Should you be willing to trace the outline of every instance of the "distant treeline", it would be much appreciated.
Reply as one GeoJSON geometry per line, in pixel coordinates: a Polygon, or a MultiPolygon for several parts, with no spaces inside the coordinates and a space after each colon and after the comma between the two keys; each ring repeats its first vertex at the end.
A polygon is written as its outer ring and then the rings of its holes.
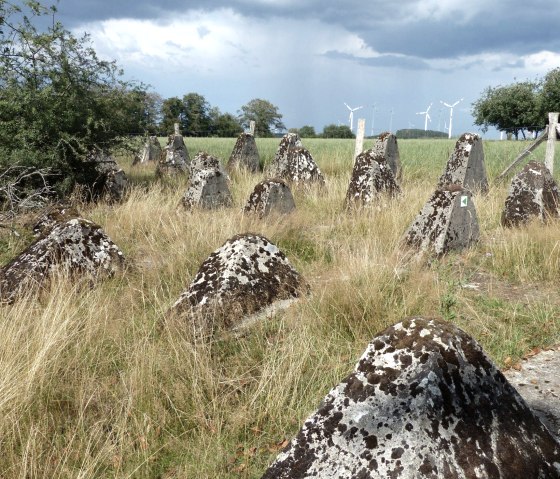
{"type": "Polygon", "coordinates": [[[431,130],[411,129],[401,129],[396,132],[397,138],[402,139],[407,139],[436,138],[448,138],[448,134],[444,132],[431,130]]]}

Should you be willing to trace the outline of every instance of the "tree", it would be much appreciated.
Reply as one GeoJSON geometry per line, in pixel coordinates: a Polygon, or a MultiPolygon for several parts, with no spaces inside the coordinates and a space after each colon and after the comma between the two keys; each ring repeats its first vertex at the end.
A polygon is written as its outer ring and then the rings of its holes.
{"type": "Polygon", "coordinates": [[[340,125],[338,126],[334,124],[330,124],[323,128],[323,132],[321,136],[324,138],[355,138],[354,134],[347,125],[340,125]]]}
{"type": "Polygon", "coordinates": [[[283,115],[278,112],[278,107],[266,100],[260,99],[253,99],[245,105],[241,107],[238,118],[244,128],[249,128],[250,121],[255,121],[256,125],[255,130],[255,136],[265,137],[269,137],[273,136],[272,129],[281,130],[285,130],[285,126],[281,120],[283,115]]]}
{"type": "Polygon", "coordinates": [[[27,0],[14,3],[4,0],[0,0],[0,168],[19,166],[49,168],[56,174],[58,192],[68,192],[76,182],[89,183],[97,177],[91,164],[84,161],[91,150],[108,149],[121,145],[123,136],[131,132],[141,132],[144,112],[142,105],[145,87],[125,82],[119,78],[121,73],[114,62],[100,60],[91,46],[88,35],[76,38],[58,22],[54,21],[55,7],[46,7],[35,1],[27,0]],[[53,15],[53,20],[43,32],[35,26],[43,15],[53,15]]]}
{"type": "Polygon", "coordinates": [[[183,115],[181,119],[183,135],[184,134],[191,137],[204,137],[210,135],[210,125],[211,123],[209,114],[210,106],[204,97],[197,93],[189,93],[183,96],[183,115]]]}
{"type": "Polygon", "coordinates": [[[177,97],[171,97],[162,101],[161,114],[162,118],[159,129],[161,134],[165,136],[174,132],[174,124],[177,123],[182,124],[184,116],[184,106],[182,101],[177,97]]]}
{"type": "Polygon", "coordinates": [[[237,137],[243,130],[243,129],[238,119],[234,115],[227,113],[222,114],[219,109],[220,108],[215,107],[210,110],[211,127],[210,127],[212,136],[221,137],[237,137]]]}
{"type": "Polygon", "coordinates": [[[299,136],[302,138],[314,138],[317,136],[315,130],[313,126],[305,125],[299,129],[299,136]]]}
{"type": "Polygon", "coordinates": [[[509,131],[518,139],[520,131],[524,137],[524,129],[529,129],[537,131],[544,128],[545,118],[542,113],[542,108],[539,96],[539,84],[526,81],[505,86],[489,87],[484,91],[480,99],[473,103],[473,113],[475,125],[481,125],[483,131],[487,131],[489,126],[493,126],[500,131],[509,131]]]}
{"type": "Polygon", "coordinates": [[[541,108],[542,114],[546,117],[548,112],[560,112],[560,68],[556,68],[547,73],[542,83],[541,100],[541,108]]]}

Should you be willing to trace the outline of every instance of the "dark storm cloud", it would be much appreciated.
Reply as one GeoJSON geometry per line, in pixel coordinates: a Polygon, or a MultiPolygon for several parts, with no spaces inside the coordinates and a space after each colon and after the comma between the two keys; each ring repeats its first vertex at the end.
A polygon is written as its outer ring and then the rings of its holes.
{"type": "Polygon", "coordinates": [[[419,0],[403,0],[396,2],[377,0],[367,2],[352,0],[342,2],[333,0],[310,0],[306,1],[284,0],[269,1],[265,0],[203,0],[198,2],[175,0],[148,1],[144,0],[60,0],[58,7],[62,21],[68,26],[76,26],[82,23],[112,18],[124,18],[159,19],[163,21],[190,10],[211,11],[220,8],[227,8],[256,20],[275,17],[315,21],[319,20],[334,27],[341,27],[361,37],[368,46],[380,53],[397,54],[426,59],[455,57],[461,55],[473,55],[483,52],[512,52],[520,55],[541,50],[560,51],[560,37],[557,32],[560,21],[560,3],[543,0],[521,3],[516,0],[497,0],[484,3],[475,1],[462,4],[452,1],[449,10],[456,12],[441,16],[441,8],[450,2],[442,1],[434,7],[434,2],[419,0]]]}
{"type": "Polygon", "coordinates": [[[430,65],[420,59],[415,58],[389,54],[373,57],[357,57],[346,53],[335,51],[328,51],[322,56],[335,60],[345,60],[355,62],[363,65],[375,67],[383,67],[392,68],[396,67],[411,70],[424,70],[431,69],[430,65]]]}

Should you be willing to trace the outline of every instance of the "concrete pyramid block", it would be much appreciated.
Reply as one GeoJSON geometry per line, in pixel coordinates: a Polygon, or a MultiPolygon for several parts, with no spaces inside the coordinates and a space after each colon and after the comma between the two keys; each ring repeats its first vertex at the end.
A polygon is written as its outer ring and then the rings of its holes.
{"type": "Polygon", "coordinates": [[[250,196],[243,210],[248,213],[255,213],[262,217],[269,215],[270,213],[285,214],[292,212],[295,208],[295,202],[291,191],[286,182],[280,179],[267,179],[257,184],[250,196]]]}
{"type": "Polygon", "coordinates": [[[291,146],[281,155],[277,154],[277,158],[271,166],[269,173],[272,177],[281,178],[287,181],[300,184],[311,184],[313,183],[324,184],[325,180],[323,175],[311,154],[307,149],[301,146],[291,146]]]}
{"type": "Polygon", "coordinates": [[[379,195],[385,193],[391,196],[394,196],[400,193],[400,189],[395,180],[393,172],[383,156],[373,150],[367,150],[356,157],[352,174],[346,196],[346,205],[349,206],[356,204],[365,205],[369,204],[379,195]]]}
{"type": "Polygon", "coordinates": [[[40,286],[57,270],[62,270],[74,275],[78,274],[85,275],[95,278],[112,274],[124,267],[124,256],[122,252],[98,225],[82,218],[72,218],[47,227],[46,233],[34,242],[18,256],[0,269],[0,301],[13,302],[19,295],[25,293],[29,287],[40,286]]]}
{"type": "Polygon", "coordinates": [[[398,146],[397,137],[393,134],[389,132],[384,132],[376,139],[374,145],[371,150],[375,157],[383,157],[391,169],[395,178],[400,181],[402,177],[402,170],[398,146]]]}
{"type": "Polygon", "coordinates": [[[438,183],[438,187],[442,187],[447,184],[459,184],[472,191],[479,191],[484,193],[488,191],[488,185],[482,141],[479,135],[470,133],[465,133],[457,140],[454,151],[448,161],[444,172],[440,178],[438,183]]]}
{"type": "Polygon", "coordinates": [[[257,234],[248,233],[236,236],[228,240],[205,260],[188,288],[175,303],[172,309],[180,314],[186,313],[202,330],[208,330],[215,326],[235,327],[243,323],[247,317],[273,305],[284,307],[306,291],[307,286],[282,252],[265,237],[257,234]]]}
{"type": "Polygon", "coordinates": [[[196,208],[209,209],[232,206],[232,197],[228,185],[227,176],[217,168],[209,168],[195,171],[191,179],[182,199],[183,206],[188,209],[196,208]]]}
{"type": "Polygon", "coordinates": [[[249,133],[241,133],[238,138],[230,156],[227,166],[228,170],[239,168],[244,168],[252,172],[257,172],[261,170],[259,153],[254,136],[249,133]]]}
{"type": "Polygon", "coordinates": [[[158,164],[156,170],[156,174],[158,177],[167,176],[173,176],[179,174],[185,174],[188,172],[188,168],[190,161],[190,157],[182,136],[177,126],[174,134],[169,135],[167,144],[164,150],[165,154],[158,164]]]}
{"type": "Polygon", "coordinates": [[[283,163],[289,152],[292,148],[299,147],[304,147],[299,136],[297,133],[286,133],[282,138],[277,149],[273,163],[275,165],[283,163]]]}
{"type": "Polygon", "coordinates": [[[387,329],[372,340],[359,360],[353,372],[329,392],[316,412],[310,415],[297,435],[264,474],[262,479],[400,478],[404,479],[527,478],[560,478],[560,445],[491,361],[473,338],[448,322],[415,317],[407,319],[387,329]]]}
{"type": "Polygon", "coordinates": [[[560,218],[560,192],[556,182],[544,164],[531,160],[519,174],[514,177],[511,183],[502,216],[502,224],[508,227],[524,224],[534,219],[544,221],[550,218],[560,218]]]}
{"type": "Polygon", "coordinates": [[[226,171],[223,167],[219,159],[205,152],[201,151],[192,159],[189,166],[190,176],[194,177],[197,172],[202,170],[209,169],[218,169],[229,181],[229,177],[226,171]]]}
{"type": "Polygon", "coordinates": [[[157,136],[149,136],[146,141],[144,145],[143,149],[140,153],[136,155],[133,161],[133,165],[141,164],[158,161],[161,159],[162,151],[163,151],[161,145],[157,136]]]}
{"type": "Polygon", "coordinates": [[[465,248],[477,241],[479,237],[479,228],[477,215],[471,192],[458,185],[449,185],[435,191],[406,232],[404,238],[404,243],[410,246],[439,255],[444,254],[450,251],[465,248]]]}

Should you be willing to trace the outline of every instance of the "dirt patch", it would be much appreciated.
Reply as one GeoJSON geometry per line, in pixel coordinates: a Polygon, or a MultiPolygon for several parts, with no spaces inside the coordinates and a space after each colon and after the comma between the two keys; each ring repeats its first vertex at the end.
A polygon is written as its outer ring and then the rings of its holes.
{"type": "Polygon", "coordinates": [[[554,436],[560,441],[560,377],[557,373],[560,369],[560,345],[533,355],[522,360],[517,369],[510,369],[503,372],[505,376],[554,436]]]}

